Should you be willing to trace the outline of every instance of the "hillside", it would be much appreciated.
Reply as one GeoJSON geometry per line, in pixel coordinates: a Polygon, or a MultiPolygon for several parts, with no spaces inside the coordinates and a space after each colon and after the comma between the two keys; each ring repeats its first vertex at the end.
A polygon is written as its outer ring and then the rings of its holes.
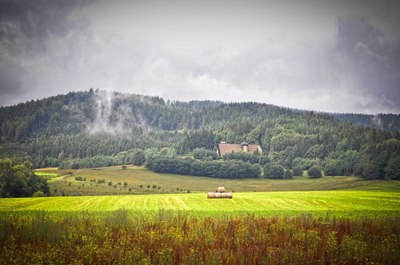
{"type": "Polygon", "coordinates": [[[397,130],[400,119],[398,115],[379,115],[375,117],[355,114],[330,114],[296,110],[265,104],[251,102],[245,103],[225,103],[213,101],[165,102],[162,98],[130,94],[125,94],[91,89],[85,92],[73,92],[40,100],[23,103],[13,106],[0,108],[0,158],[11,157],[15,163],[28,159],[37,167],[85,168],[127,164],[134,164],[136,154],[143,152],[144,159],[159,156],[175,157],[179,155],[189,154],[198,147],[215,151],[218,142],[239,143],[245,141],[251,144],[260,145],[263,151],[262,155],[267,157],[264,161],[290,170],[296,167],[306,170],[315,165],[319,166],[329,176],[354,174],[367,179],[400,179],[400,172],[398,168],[400,151],[400,134],[397,130]]]}
{"type": "Polygon", "coordinates": [[[394,133],[400,131],[400,114],[379,114],[375,115],[357,114],[348,114],[332,113],[333,117],[338,119],[342,121],[346,119],[348,121],[357,125],[369,126],[390,131],[394,133]]]}
{"type": "MultiPolygon", "coordinates": [[[[217,186],[224,186],[227,191],[244,192],[283,191],[338,190],[348,189],[357,187],[362,188],[367,185],[371,185],[375,182],[361,180],[353,176],[345,176],[325,177],[317,180],[307,178],[305,172],[303,177],[296,177],[289,181],[274,179],[264,179],[260,178],[256,179],[225,179],[194,176],[188,176],[173,174],[162,174],[147,170],[142,167],[132,166],[128,166],[126,170],[122,170],[120,165],[102,168],[71,170],[57,170],[54,168],[36,169],[36,173],[48,179],[48,184],[52,195],[57,196],[67,196],[77,195],[88,196],[92,194],[97,195],[159,194],[168,193],[176,193],[181,194],[188,193],[200,193],[215,192],[217,186]],[[99,180],[104,180],[104,182],[99,183],[99,180]],[[69,172],[73,175],[65,174],[69,172]]],[[[391,186],[400,188],[400,183],[395,184],[393,180],[391,186]]]]}

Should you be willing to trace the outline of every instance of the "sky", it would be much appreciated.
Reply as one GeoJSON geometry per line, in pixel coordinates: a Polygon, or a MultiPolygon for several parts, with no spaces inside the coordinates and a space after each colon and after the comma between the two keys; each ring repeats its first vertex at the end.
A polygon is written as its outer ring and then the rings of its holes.
{"type": "Polygon", "coordinates": [[[85,91],[91,88],[146,95],[157,95],[165,99],[182,101],[199,100],[218,100],[226,102],[246,102],[251,101],[293,108],[318,111],[374,114],[383,113],[400,113],[400,15],[400,1],[312,0],[271,1],[265,0],[130,0],[67,0],[0,0],[0,106],[7,106],[73,91],[85,91]]]}

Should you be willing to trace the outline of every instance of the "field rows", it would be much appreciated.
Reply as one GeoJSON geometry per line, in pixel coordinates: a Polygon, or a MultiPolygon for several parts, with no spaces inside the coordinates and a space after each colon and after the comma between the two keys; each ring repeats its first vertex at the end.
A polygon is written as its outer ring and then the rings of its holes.
{"type": "Polygon", "coordinates": [[[72,196],[74,194],[88,195],[92,194],[99,195],[116,195],[147,194],[184,193],[188,190],[194,193],[214,192],[219,186],[223,186],[227,191],[242,192],[257,192],[327,190],[335,190],[369,186],[372,181],[365,181],[353,176],[324,177],[320,179],[310,179],[307,177],[296,177],[290,180],[275,179],[223,179],[203,177],[187,176],[171,174],[161,174],[148,170],[143,167],[128,165],[126,170],[122,170],[120,166],[92,169],[83,169],[76,171],[58,170],[54,168],[36,169],[37,174],[65,174],[70,171],[75,175],[64,175],[61,177],[48,176],[50,190],[55,196],[66,195],[72,196]],[[105,183],[99,184],[94,180],[104,179],[105,183]],[[74,177],[80,177],[87,181],[77,181],[74,177]],[[154,184],[157,188],[156,189],[147,187],[153,187],[154,184]],[[112,181],[112,185],[107,184],[112,181]]]}
{"type": "Polygon", "coordinates": [[[329,211],[332,215],[343,216],[400,216],[400,193],[372,191],[313,191],[291,192],[263,192],[233,193],[233,199],[207,199],[205,193],[189,194],[130,195],[118,196],[79,196],[57,197],[27,198],[9,198],[0,200],[0,212],[25,212],[39,209],[52,212],[95,211],[113,211],[119,209],[126,209],[130,211],[147,213],[155,212],[160,209],[191,212],[203,215],[244,214],[251,213],[270,216],[277,215],[294,215],[310,213],[317,216],[323,216],[329,211]]]}

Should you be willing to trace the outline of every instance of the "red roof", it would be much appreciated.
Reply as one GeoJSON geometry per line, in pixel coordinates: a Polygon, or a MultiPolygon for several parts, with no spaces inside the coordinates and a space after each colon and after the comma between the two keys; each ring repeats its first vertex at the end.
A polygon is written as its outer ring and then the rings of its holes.
{"type": "MultiPolygon", "coordinates": [[[[242,151],[242,145],[240,144],[235,144],[219,143],[218,146],[218,153],[221,157],[227,153],[236,152],[242,151]]],[[[254,153],[257,149],[259,153],[262,153],[262,150],[259,145],[248,145],[248,149],[250,153],[254,153]]]]}

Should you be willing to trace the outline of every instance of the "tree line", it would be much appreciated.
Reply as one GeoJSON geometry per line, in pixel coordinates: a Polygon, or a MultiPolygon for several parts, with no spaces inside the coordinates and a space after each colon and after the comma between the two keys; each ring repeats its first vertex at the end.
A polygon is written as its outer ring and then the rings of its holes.
{"type": "MultiPolygon", "coordinates": [[[[251,102],[245,103],[226,103],[211,101],[175,102],[165,102],[162,98],[129,94],[111,93],[111,102],[102,101],[105,91],[90,90],[85,92],[74,92],[45,99],[23,103],[13,106],[0,108],[0,157],[5,158],[9,157],[22,163],[26,158],[32,162],[34,167],[58,166],[63,168],[78,167],[90,167],[121,164],[132,150],[167,152],[169,157],[190,154],[201,160],[214,161],[218,142],[235,143],[246,142],[259,145],[263,151],[260,156],[263,161],[249,154],[232,153],[227,156],[224,161],[235,160],[263,166],[267,163],[281,166],[292,171],[296,168],[308,170],[317,165],[327,175],[349,175],[354,174],[365,179],[400,179],[398,165],[400,153],[400,133],[395,129],[400,119],[398,115],[378,115],[382,124],[381,128],[373,122],[369,126],[359,125],[349,122],[353,114],[342,115],[293,110],[270,105],[251,102]],[[98,106],[109,110],[108,116],[103,118],[108,128],[113,128],[114,132],[100,131],[91,132],[98,121],[98,106]],[[199,151],[199,147],[208,151],[199,151]]],[[[366,124],[368,117],[355,114],[354,120],[366,124]]]]}
{"type": "Polygon", "coordinates": [[[47,181],[40,176],[35,175],[35,172],[33,166],[29,161],[25,161],[22,163],[16,163],[15,161],[8,159],[0,159],[0,197],[4,198],[7,197],[19,197],[42,196],[49,196],[50,192],[47,181]]]}
{"type": "Polygon", "coordinates": [[[188,158],[184,159],[180,158],[156,157],[147,159],[145,167],[158,173],[166,173],[199,176],[203,176],[217,178],[233,179],[254,178],[260,178],[262,173],[262,167],[258,164],[251,164],[248,162],[244,162],[240,160],[234,160],[221,162],[215,161],[204,161],[188,158]]]}

